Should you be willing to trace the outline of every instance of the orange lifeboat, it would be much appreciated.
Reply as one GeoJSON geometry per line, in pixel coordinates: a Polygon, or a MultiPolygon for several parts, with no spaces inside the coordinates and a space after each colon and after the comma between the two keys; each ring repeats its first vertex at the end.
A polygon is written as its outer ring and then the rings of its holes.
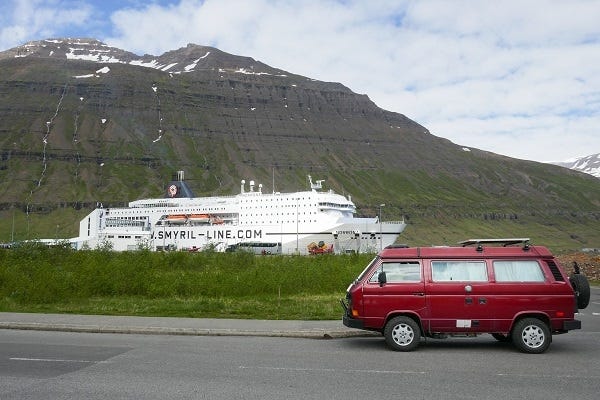
{"type": "Polygon", "coordinates": [[[210,215],[208,214],[192,214],[188,217],[191,222],[204,223],[208,223],[210,220],[210,215]]]}
{"type": "Polygon", "coordinates": [[[186,222],[187,218],[187,216],[183,214],[171,214],[167,216],[166,221],[172,224],[182,224],[186,222]]]}

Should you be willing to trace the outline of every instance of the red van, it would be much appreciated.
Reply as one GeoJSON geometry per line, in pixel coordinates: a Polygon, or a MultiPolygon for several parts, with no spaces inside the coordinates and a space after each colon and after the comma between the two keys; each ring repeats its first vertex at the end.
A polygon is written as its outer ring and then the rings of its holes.
{"type": "Polygon", "coordinates": [[[568,277],[558,261],[546,247],[530,245],[527,238],[513,239],[474,239],[462,242],[457,247],[419,247],[391,246],[381,251],[348,288],[346,298],[342,303],[345,310],[342,323],[349,327],[381,332],[392,350],[409,351],[418,348],[421,337],[444,338],[451,336],[476,336],[487,332],[499,341],[512,341],[520,351],[528,353],[542,353],[549,347],[553,335],[581,328],[581,322],[575,319],[576,310],[586,308],[591,294],[588,279],[577,270],[568,277]]]}

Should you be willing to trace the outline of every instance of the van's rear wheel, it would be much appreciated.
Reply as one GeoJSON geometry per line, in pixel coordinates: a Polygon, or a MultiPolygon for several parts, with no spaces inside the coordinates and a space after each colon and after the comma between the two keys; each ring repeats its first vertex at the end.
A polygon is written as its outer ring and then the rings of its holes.
{"type": "Polygon", "coordinates": [[[539,354],[545,351],[549,346],[551,342],[551,334],[547,324],[536,318],[524,318],[516,323],[513,330],[512,335],[513,342],[520,351],[527,353],[539,354]]]}
{"type": "Polygon", "coordinates": [[[384,334],[386,342],[393,350],[400,351],[411,351],[415,349],[419,346],[421,334],[418,324],[411,318],[402,316],[398,316],[391,319],[386,325],[384,330],[384,334]]]}

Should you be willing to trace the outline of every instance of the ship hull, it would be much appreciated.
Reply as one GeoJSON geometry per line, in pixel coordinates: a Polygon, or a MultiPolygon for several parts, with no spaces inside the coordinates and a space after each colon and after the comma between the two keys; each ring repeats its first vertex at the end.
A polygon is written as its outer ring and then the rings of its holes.
{"type": "Polygon", "coordinates": [[[247,243],[277,244],[277,253],[286,254],[309,254],[310,244],[321,243],[332,247],[334,253],[374,253],[395,242],[405,227],[404,221],[377,223],[375,219],[365,218],[356,218],[351,221],[333,224],[328,227],[319,229],[315,226],[299,227],[288,227],[269,225],[241,226],[212,225],[194,226],[168,225],[156,226],[152,229],[105,229],[95,237],[79,241],[77,248],[90,248],[107,247],[116,251],[127,251],[145,249],[156,251],[169,250],[200,251],[208,249],[219,251],[224,251],[247,243]]]}

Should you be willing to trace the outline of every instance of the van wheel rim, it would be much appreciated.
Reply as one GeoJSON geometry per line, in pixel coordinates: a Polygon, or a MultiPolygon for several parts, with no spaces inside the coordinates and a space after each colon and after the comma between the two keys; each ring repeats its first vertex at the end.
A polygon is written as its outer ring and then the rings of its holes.
{"type": "Polygon", "coordinates": [[[395,343],[401,346],[406,346],[413,342],[414,338],[414,331],[409,325],[405,324],[398,324],[393,328],[392,333],[392,337],[395,343]]]}
{"type": "Polygon", "coordinates": [[[529,325],[523,329],[522,334],[522,338],[523,342],[527,347],[532,348],[539,348],[544,344],[545,340],[545,336],[543,331],[540,327],[533,325],[529,325]]]}

